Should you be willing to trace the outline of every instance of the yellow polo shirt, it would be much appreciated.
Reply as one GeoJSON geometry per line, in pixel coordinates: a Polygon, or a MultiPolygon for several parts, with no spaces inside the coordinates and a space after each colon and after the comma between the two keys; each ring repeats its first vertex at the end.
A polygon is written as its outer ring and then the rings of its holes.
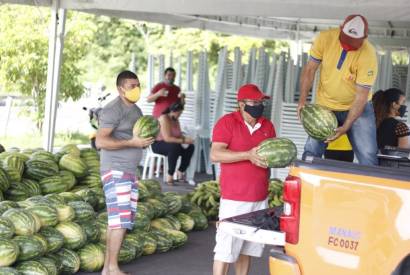
{"type": "Polygon", "coordinates": [[[352,147],[348,138],[346,134],[344,134],[337,139],[329,143],[327,147],[327,150],[348,151],[352,150],[352,147]]]}
{"type": "MultiPolygon", "coordinates": [[[[311,60],[321,63],[320,68],[320,77],[316,97],[316,103],[327,107],[336,111],[344,111],[349,110],[355,98],[356,90],[356,85],[362,86],[371,89],[377,77],[378,65],[376,53],[375,49],[366,39],[360,49],[353,51],[345,51],[341,46],[339,39],[340,30],[337,28],[321,32],[315,40],[310,52],[311,60]]],[[[369,100],[373,97],[370,92],[369,100]]]]}

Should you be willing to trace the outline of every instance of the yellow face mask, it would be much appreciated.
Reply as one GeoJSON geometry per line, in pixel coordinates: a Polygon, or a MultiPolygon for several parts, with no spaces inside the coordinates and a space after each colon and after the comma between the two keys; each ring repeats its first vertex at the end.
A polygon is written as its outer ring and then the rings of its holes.
{"type": "Polygon", "coordinates": [[[125,91],[125,98],[130,101],[130,102],[135,103],[140,99],[141,91],[140,87],[136,87],[130,90],[125,91]]]}

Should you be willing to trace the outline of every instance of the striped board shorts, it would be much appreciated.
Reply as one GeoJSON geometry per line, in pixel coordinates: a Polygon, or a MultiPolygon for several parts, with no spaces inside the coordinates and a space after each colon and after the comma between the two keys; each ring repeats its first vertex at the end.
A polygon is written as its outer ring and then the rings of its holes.
{"type": "Polygon", "coordinates": [[[114,229],[125,228],[130,230],[133,228],[135,215],[137,210],[138,192],[138,186],[136,178],[134,174],[113,170],[103,172],[101,178],[106,201],[108,217],[108,225],[110,229],[114,229]]]}

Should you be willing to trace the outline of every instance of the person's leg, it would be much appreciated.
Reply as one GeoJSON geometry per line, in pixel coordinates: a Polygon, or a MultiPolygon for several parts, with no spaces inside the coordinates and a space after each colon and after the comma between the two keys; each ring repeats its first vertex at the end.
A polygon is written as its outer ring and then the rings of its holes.
{"type": "Polygon", "coordinates": [[[235,274],[238,275],[248,275],[251,259],[251,257],[246,255],[242,255],[242,253],[235,264],[235,274]]]}
{"type": "Polygon", "coordinates": [[[224,262],[216,260],[214,260],[213,269],[213,275],[227,275],[228,273],[229,267],[229,263],[224,262]]]}
{"type": "Polygon", "coordinates": [[[194,145],[190,144],[188,148],[184,149],[183,147],[181,153],[181,163],[178,170],[179,172],[184,173],[188,167],[190,163],[192,156],[194,152],[194,145]]]}
{"type": "Polygon", "coordinates": [[[354,122],[351,128],[347,133],[352,146],[354,152],[360,164],[367,165],[378,165],[377,154],[376,128],[374,111],[371,103],[369,102],[366,106],[363,112],[359,118],[354,122]]]}
{"type": "Polygon", "coordinates": [[[168,146],[168,176],[170,176],[172,177],[175,172],[176,168],[177,161],[180,155],[181,157],[182,153],[182,148],[180,144],[173,143],[169,143],[168,146]]]}
{"type": "Polygon", "coordinates": [[[112,229],[108,228],[107,231],[107,239],[106,246],[107,244],[106,252],[106,256],[105,260],[104,267],[102,274],[111,275],[116,274],[114,275],[119,275],[126,274],[119,269],[118,262],[118,256],[122,243],[126,230],[125,228],[112,229]]]}
{"type": "Polygon", "coordinates": [[[306,160],[306,157],[310,157],[309,156],[321,158],[323,155],[327,146],[323,141],[320,141],[310,137],[309,136],[304,147],[304,151],[302,156],[302,160],[306,160]]]}

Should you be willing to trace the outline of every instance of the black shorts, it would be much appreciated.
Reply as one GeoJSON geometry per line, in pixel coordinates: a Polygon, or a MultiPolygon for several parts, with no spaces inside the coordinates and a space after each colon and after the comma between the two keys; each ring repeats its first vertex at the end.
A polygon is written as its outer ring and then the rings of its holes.
{"type": "Polygon", "coordinates": [[[353,162],[354,158],[354,152],[351,150],[347,151],[335,150],[326,150],[324,154],[326,160],[327,159],[338,160],[340,161],[353,162]]]}

